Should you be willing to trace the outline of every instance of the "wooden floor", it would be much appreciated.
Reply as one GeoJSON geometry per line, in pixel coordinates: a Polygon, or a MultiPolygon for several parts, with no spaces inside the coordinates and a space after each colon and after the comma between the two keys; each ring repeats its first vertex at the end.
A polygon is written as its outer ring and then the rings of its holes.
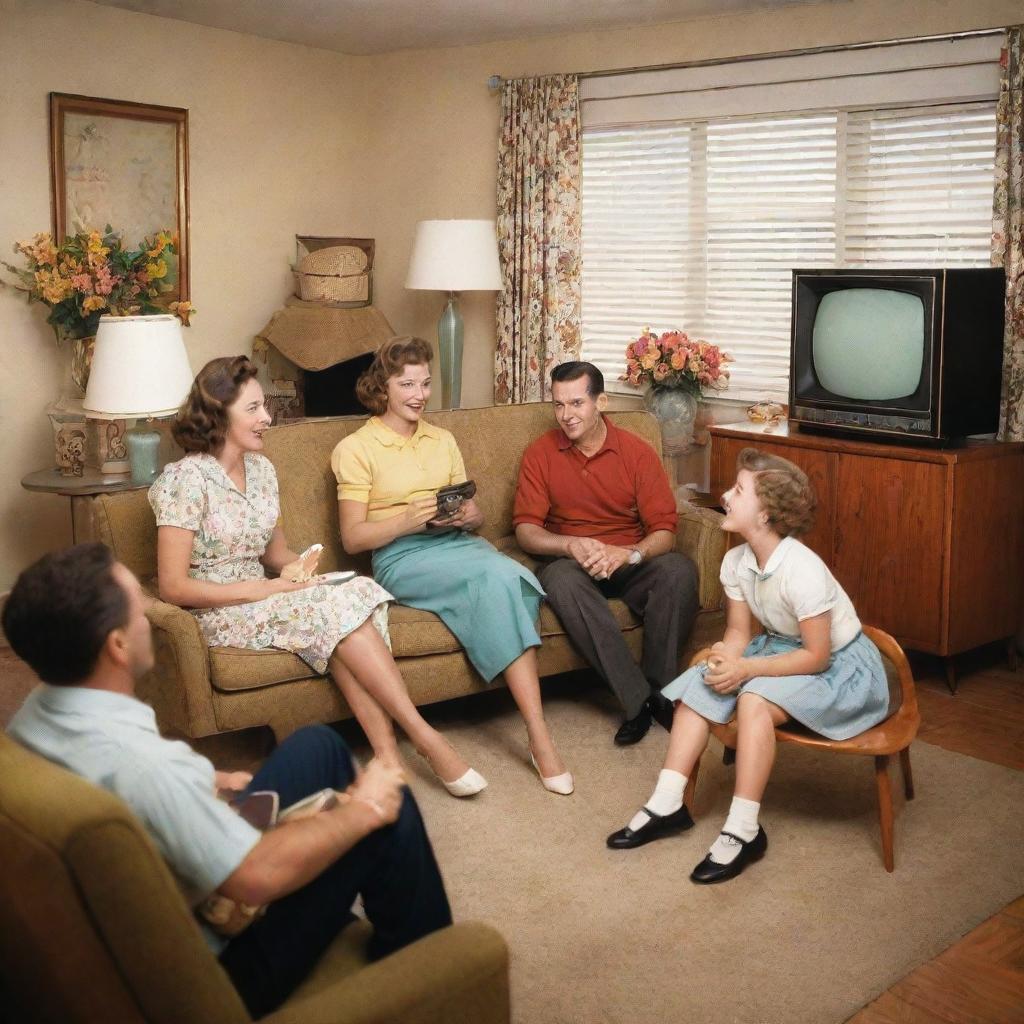
{"type": "MultiPolygon", "coordinates": [[[[1024,897],[1015,901],[931,961],[916,969],[850,1019],[849,1024],[1020,1024],[1024,1021],[1024,897]]],[[[941,661],[920,656],[912,659],[922,717],[919,739],[947,749],[1024,771],[1024,671],[1011,672],[1000,659],[1000,652],[990,648],[957,659],[961,680],[955,697],[946,688],[941,661]]]]}

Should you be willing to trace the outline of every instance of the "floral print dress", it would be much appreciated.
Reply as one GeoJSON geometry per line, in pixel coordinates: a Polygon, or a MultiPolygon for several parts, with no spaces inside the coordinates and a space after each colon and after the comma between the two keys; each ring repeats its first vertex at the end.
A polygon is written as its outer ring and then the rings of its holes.
{"type": "MultiPolygon", "coordinates": [[[[245,453],[246,490],[239,490],[213,455],[193,453],[167,466],[148,493],[158,526],[174,526],[194,532],[189,576],[197,580],[225,584],[266,578],[261,560],[279,518],[278,484],[275,470],[266,456],[245,453]]],[[[394,598],[370,578],[358,576],[344,584],[314,586],[305,589],[277,594],[257,602],[192,610],[209,645],[259,649],[275,647],[297,655],[322,674],[337,643],[368,619],[388,643],[387,604],[394,598]]]]}

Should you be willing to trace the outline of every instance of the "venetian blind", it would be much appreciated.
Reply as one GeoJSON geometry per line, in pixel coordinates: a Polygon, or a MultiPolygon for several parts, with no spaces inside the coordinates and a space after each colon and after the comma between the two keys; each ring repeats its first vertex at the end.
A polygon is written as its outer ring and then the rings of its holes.
{"type": "MultiPolygon", "coordinates": [[[[875,267],[986,266],[989,262],[995,119],[993,96],[966,102],[718,116],[623,125],[605,124],[612,99],[603,101],[605,114],[584,118],[582,216],[583,356],[603,368],[610,389],[632,391],[619,383],[626,343],[646,325],[657,331],[679,328],[718,344],[735,356],[729,398],[787,397],[792,268],[859,266],[875,267]]],[[[930,69],[929,86],[946,95],[954,86],[935,87],[930,69]]],[[[969,84],[972,94],[986,89],[985,81],[969,84]]],[[[986,76],[992,69],[975,53],[986,76]]],[[[926,86],[915,78],[916,97],[926,86]]],[[[712,98],[719,107],[726,101],[716,92],[712,98]]]]}
{"type": "Polygon", "coordinates": [[[601,367],[613,390],[623,367],[625,343],[647,325],[658,331],[679,327],[722,346],[735,357],[729,394],[734,398],[785,397],[788,386],[791,269],[838,266],[893,267],[982,266],[989,265],[995,118],[993,102],[906,109],[818,113],[586,131],[583,146],[583,356],[601,367]]]}

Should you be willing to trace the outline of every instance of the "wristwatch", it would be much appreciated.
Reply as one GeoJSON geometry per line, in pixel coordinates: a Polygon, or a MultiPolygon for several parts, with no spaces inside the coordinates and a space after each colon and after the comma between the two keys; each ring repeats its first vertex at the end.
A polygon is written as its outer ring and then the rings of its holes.
{"type": "Polygon", "coordinates": [[[628,564],[632,566],[640,564],[643,560],[643,553],[637,546],[632,546],[630,549],[631,552],[628,558],[628,564]]]}

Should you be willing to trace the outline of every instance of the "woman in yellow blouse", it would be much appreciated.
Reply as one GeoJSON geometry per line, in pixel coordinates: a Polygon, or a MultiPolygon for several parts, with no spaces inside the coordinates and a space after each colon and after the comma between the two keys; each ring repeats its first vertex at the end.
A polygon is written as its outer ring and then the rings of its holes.
{"type": "Polygon", "coordinates": [[[331,458],[337,480],[342,543],[350,554],[372,549],[374,578],[403,604],[435,612],[455,635],[475,668],[488,683],[502,673],[525,721],[533,762],[547,790],[568,796],[574,784],[558,754],[543,715],[535,649],[541,642],[535,625],[544,591],[532,573],[471,532],[484,523],[476,502],[468,499],[451,518],[438,519],[436,492],[442,487],[467,481],[463,459],[452,434],[425,421],[422,416],[431,392],[431,346],[421,339],[405,337],[385,342],[358,384],[359,401],[378,414],[339,443],[331,458]]]}

